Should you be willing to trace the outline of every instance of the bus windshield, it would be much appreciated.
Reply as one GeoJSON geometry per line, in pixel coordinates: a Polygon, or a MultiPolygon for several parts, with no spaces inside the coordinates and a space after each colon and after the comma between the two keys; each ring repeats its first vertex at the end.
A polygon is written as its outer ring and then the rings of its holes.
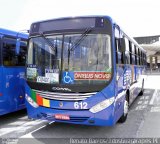
{"type": "Polygon", "coordinates": [[[111,37],[107,34],[88,34],[79,42],[80,38],[82,34],[67,34],[65,35],[53,35],[45,36],[50,42],[54,46],[55,50],[54,51],[52,46],[41,36],[32,38],[29,41],[28,58],[27,79],[31,81],[40,83],[61,84],[103,84],[109,81],[111,77],[112,64],[111,61],[111,37]]]}

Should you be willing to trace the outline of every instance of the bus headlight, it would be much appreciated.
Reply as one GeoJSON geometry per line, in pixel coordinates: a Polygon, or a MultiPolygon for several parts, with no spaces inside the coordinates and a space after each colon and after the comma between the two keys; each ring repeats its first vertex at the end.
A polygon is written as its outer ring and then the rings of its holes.
{"type": "Polygon", "coordinates": [[[91,108],[90,109],[89,111],[93,113],[96,113],[101,111],[113,104],[113,103],[115,99],[114,97],[107,99],[97,104],[91,108]]]}
{"type": "Polygon", "coordinates": [[[29,104],[31,104],[34,108],[38,108],[40,106],[36,105],[38,104],[34,102],[31,97],[26,94],[25,97],[29,104]]]}

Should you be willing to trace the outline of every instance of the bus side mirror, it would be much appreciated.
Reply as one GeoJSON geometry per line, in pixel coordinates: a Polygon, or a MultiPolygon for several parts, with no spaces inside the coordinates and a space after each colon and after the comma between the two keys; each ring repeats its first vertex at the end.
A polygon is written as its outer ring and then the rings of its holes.
{"type": "Polygon", "coordinates": [[[119,40],[120,46],[120,52],[125,52],[126,48],[125,43],[125,39],[124,38],[120,38],[119,40]]]}
{"type": "Polygon", "coordinates": [[[19,38],[17,38],[16,43],[16,47],[15,51],[16,55],[19,55],[20,51],[20,43],[21,39],[19,38]]]}

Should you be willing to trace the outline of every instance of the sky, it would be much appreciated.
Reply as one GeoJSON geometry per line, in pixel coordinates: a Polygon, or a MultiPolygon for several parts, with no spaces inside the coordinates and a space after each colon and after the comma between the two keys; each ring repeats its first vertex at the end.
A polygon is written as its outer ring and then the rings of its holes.
{"type": "Polygon", "coordinates": [[[76,16],[101,15],[108,15],[112,17],[123,29],[127,34],[133,37],[141,36],[145,36],[160,35],[160,0],[0,0],[0,28],[4,28],[19,31],[29,29],[32,22],[40,21],[41,20],[52,19],[61,17],[76,16]]]}

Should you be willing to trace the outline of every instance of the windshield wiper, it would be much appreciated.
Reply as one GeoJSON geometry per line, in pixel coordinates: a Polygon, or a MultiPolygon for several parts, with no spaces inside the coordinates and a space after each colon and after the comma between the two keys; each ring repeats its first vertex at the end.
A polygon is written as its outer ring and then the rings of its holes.
{"type": "Polygon", "coordinates": [[[68,70],[69,70],[70,58],[70,51],[71,47],[70,49],[71,40],[71,36],[69,39],[68,52],[68,70]]]}
{"type": "Polygon", "coordinates": [[[92,31],[92,27],[87,28],[84,32],[83,34],[82,32],[82,34],[72,47],[71,46],[70,51],[74,51],[77,47],[78,45],[79,47],[79,44],[87,37],[87,33],[88,34],[92,31]]]}
{"type": "Polygon", "coordinates": [[[77,41],[76,41],[74,45],[70,48],[71,41],[71,37],[69,40],[68,54],[68,69],[69,71],[70,57],[70,52],[75,50],[80,44],[87,36],[87,34],[88,34],[92,31],[92,27],[87,28],[84,32],[84,34],[83,32],[77,41]]]}
{"type": "Polygon", "coordinates": [[[56,54],[57,56],[57,49],[49,39],[47,38],[46,37],[43,33],[38,33],[41,35],[39,36],[43,36],[42,37],[47,43],[51,48],[53,51],[55,56],[56,54]]]}

